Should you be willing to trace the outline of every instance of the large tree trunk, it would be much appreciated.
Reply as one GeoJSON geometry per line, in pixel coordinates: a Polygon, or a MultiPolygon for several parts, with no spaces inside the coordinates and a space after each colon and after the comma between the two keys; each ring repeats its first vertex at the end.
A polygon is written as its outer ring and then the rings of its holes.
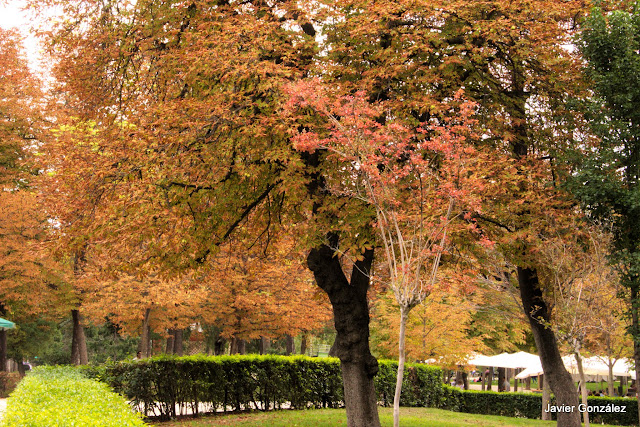
{"type": "Polygon", "coordinates": [[[578,395],[571,376],[566,370],[560,353],[555,335],[548,325],[550,321],[550,315],[538,281],[537,272],[533,269],[517,267],[518,280],[524,311],[529,321],[541,361],[545,378],[556,398],[556,405],[566,406],[574,410],[570,412],[558,412],[557,417],[558,425],[564,427],[580,427],[580,414],[578,410],[578,395]]]}
{"type": "Polygon", "coordinates": [[[301,355],[305,355],[307,350],[308,342],[307,344],[308,338],[308,337],[306,333],[302,335],[301,342],[300,353],[301,355]]]}
{"type": "Polygon", "coordinates": [[[330,234],[330,246],[324,245],[311,251],[307,259],[308,266],[314,274],[317,284],[327,293],[332,304],[337,335],[335,343],[336,355],[340,360],[344,387],[344,397],[349,427],[380,427],[377,406],[377,399],[373,379],[378,371],[378,363],[371,353],[369,346],[369,310],[367,296],[370,281],[369,274],[373,260],[373,250],[365,250],[362,259],[356,262],[351,272],[351,280],[347,279],[335,251],[338,245],[338,237],[330,234]]]}
{"type": "Polygon", "coordinates": [[[88,356],[84,329],[81,323],[81,318],[78,308],[71,311],[73,328],[72,335],[71,362],[76,365],[84,365],[88,364],[88,356]]]}
{"type": "Polygon", "coordinates": [[[405,351],[406,324],[409,314],[410,308],[406,306],[400,306],[400,320],[399,343],[399,353],[398,366],[394,399],[393,418],[394,416],[394,427],[399,427],[400,405],[400,401],[402,385],[404,373],[405,360],[406,356],[405,351]]]}
{"type": "Polygon", "coordinates": [[[150,308],[146,308],[144,314],[141,329],[141,336],[140,341],[138,346],[138,350],[141,354],[143,358],[150,357],[151,353],[150,344],[150,308]]]}

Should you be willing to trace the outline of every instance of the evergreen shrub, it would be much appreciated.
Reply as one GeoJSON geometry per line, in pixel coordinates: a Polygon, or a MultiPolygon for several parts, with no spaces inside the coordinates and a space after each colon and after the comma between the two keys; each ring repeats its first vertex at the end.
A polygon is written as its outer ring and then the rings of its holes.
{"type": "Polygon", "coordinates": [[[141,427],[145,425],[139,413],[134,413],[123,397],[110,390],[107,384],[86,378],[81,371],[70,367],[37,367],[25,377],[8,399],[7,408],[0,426],[5,427],[57,427],[72,426],[95,427],[141,427]]]}
{"type": "MultiPolygon", "coordinates": [[[[290,407],[295,409],[335,407],[343,406],[343,391],[339,359],[332,358],[312,358],[301,356],[199,356],[186,357],[162,356],[136,361],[119,363],[102,368],[89,368],[88,372],[95,377],[108,382],[147,414],[166,419],[173,418],[187,408],[196,413],[202,409],[206,411],[234,411],[251,409],[268,410],[290,407]]],[[[540,419],[543,402],[540,394],[462,390],[442,383],[442,370],[423,364],[406,364],[400,406],[431,407],[469,413],[540,419]]],[[[596,423],[631,425],[639,423],[634,399],[592,397],[588,404],[596,406],[614,405],[627,408],[625,413],[591,413],[591,419],[596,423]]],[[[379,372],[374,381],[380,405],[392,406],[395,390],[397,362],[381,360],[379,372]]]]}

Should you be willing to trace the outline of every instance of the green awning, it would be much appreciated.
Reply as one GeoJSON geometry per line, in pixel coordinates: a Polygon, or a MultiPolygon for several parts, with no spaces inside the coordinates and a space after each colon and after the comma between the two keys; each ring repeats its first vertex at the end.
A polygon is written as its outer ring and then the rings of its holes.
{"type": "Polygon", "coordinates": [[[0,318],[0,330],[13,329],[15,328],[15,323],[12,322],[4,319],[0,318]]]}

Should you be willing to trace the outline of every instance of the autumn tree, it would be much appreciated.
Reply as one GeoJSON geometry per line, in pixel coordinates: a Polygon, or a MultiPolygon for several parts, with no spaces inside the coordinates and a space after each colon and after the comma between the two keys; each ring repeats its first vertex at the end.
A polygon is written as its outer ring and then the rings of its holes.
{"type": "MultiPolygon", "coordinates": [[[[419,2],[365,2],[352,1],[341,4],[328,36],[328,74],[351,90],[366,90],[371,100],[380,100],[385,107],[413,125],[442,118],[441,101],[463,88],[466,97],[478,103],[484,145],[491,147],[501,155],[502,166],[493,165],[489,170],[501,172],[485,174],[486,192],[484,208],[474,216],[483,232],[516,268],[521,300],[532,330],[545,372],[558,402],[571,406],[577,405],[577,396],[570,376],[563,365],[555,335],[547,326],[550,314],[543,296],[544,283],[539,280],[538,268],[542,264],[536,257],[536,248],[542,236],[552,232],[557,225],[555,220],[572,215],[568,196],[554,188],[554,141],[572,138],[564,123],[548,120],[564,111],[559,100],[580,89],[575,58],[562,44],[570,42],[572,28],[584,9],[580,1],[559,4],[545,1],[525,2],[439,2],[426,4],[419,2]]],[[[578,415],[559,414],[559,423],[568,426],[579,425],[578,415]]]]}
{"type": "MultiPolygon", "coordinates": [[[[607,262],[609,235],[597,227],[587,227],[576,222],[572,239],[566,236],[547,239],[540,254],[547,259],[546,268],[540,272],[552,286],[547,291],[549,300],[553,302],[552,322],[549,326],[553,329],[561,342],[575,358],[580,378],[580,386],[583,404],[587,405],[588,392],[583,364],[583,356],[589,352],[588,341],[589,337],[602,331],[604,324],[604,318],[615,316],[615,306],[620,302],[616,297],[617,276],[607,262]]],[[[584,424],[589,426],[589,413],[583,413],[584,424]]],[[[610,387],[613,395],[613,377],[609,375],[610,387]]],[[[612,374],[612,364],[609,372],[612,374]]]]}
{"type": "MultiPolygon", "coordinates": [[[[47,218],[45,214],[39,211],[36,196],[30,186],[33,176],[29,161],[37,140],[41,136],[43,115],[40,110],[42,97],[38,82],[33,76],[21,51],[21,42],[19,36],[11,31],[0,29],[0,252],[0,314],[14,320],[28,322],[38,313],[39,317],[52,319],[59,315],[58,305],[63,307],[68,303],[63,268],[53,263],[39,247],[45,237],[47,218]]],[[[0,369],[4,369],[6,357],[6,330],[0,332],[0,369]]]]}
{"type": "Polygon", "coordinates": [[[477,167],[483,156],[472,147],[473,105],[466,103],[451,108],[451,114],[439,128],[420,128],[414,133],[377,107],[366,100],[361,92],[354,96],[334,98],[318,81],[303,81],[289,89],[293,104],[312,110],[328,123],[309,127],[294,137],[294,146],[300,150],[308,151],[327,150],[327,160],[336,160],[340,166],[334,175],[325,174],[326,190],[342,196],[360,199],[375,210],[375,226],[389,276],[387,285],[394,295],[400,310],[399,335],[399,361],[394,406],[394,424],[399,425],[399,405],[405,360],[405,341],[407,320],[412,309],[424,301],[439,281],[439,271],[443,255],[450,254],[450,236],[460,214],[480,204],[473,193],[478,184],[475,180],[477,167]],[[425,137],[420,137],[421,133],[433,133],[425,137]]]}

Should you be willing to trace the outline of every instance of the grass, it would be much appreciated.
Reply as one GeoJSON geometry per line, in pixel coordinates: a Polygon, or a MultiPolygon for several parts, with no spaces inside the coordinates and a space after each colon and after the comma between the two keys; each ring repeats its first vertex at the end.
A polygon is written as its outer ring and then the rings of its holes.
{"type": "MultiPolygon", "coordinates": [[[[344,409],[324,409],[320,410],[294,411],[280,411],[261,413],[253,413],[226,415],[218,415],[193,419],[167,422],[154,424],[158,427],[200,427],[223,426],[239,426],[250,427],[254,426],[287,427],[294,426],[303,427],[346,426],[346,417],[344,409]]],[[[475,426],[555,426],[556,422],[496,416],[461,413],[429,408],[401,408],[401,425],[408,427],[442,427],[475,426]]],[[[383,426],[393,426],[392,408],[380,408],[380,418],[383,426]]]]}

